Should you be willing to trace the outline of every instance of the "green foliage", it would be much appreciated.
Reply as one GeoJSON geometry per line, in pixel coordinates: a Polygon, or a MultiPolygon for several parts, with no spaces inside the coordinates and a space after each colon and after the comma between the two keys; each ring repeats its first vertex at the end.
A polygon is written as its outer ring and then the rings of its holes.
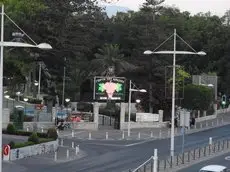
{"type": "Polygon", "coordinates": [[[7,133],[8,134],[15,134],[16,133],[16,129],[14,125],[12,124],[8,124],[7,127],[7,131],[6,129],[7,133]]]}
{"type": "Polygon", "coordinates": [[[33,132],[35,133],[31,133],[33,134],[29,136],[28,141],[28,142],[32,142],[38,144],[39,142],[39,138],[37,134],[38,133],[33,132]]]}
{"type": "Polygon", "coordinates": [[[48,139],[49,138],[51,138],[55,140],[58,138],[57,130],[54,128],[49,128],[47,132],[48,139]]]}
{"type": "MultiPolygon", "coordinates": [[[[28,136],[32,135],[33,132],[29,132],[20,130],[15,130],[15,132],[10,135],[28,136]]],[[[47,134],[45,133],[37,133],[38,137],[43,138],[47,138],[47,134]]],[[[3,130],[3,134],[10,134],[7,130],[3,130]]]]}
{"type": "Polygon", "coordinates": [[[184,99],[182,102],[182,107],[191,110],[208,110],[211,105],[211,104],[213,100],[213,94],[212,89],[206,86],[196,85],[186,85],[184,89],[184,99]]]}
{"type": "Polygon", "coordinates": [[[35,142],[30,141],[19,143],[15,143],[14,147],[13,148],[13,149],[20,148],[28,146],[30,146],[41,143],[44,143],[49,142],[54,140],[50,138],[39,138],[39,142],[35,143],[35,142]]]}
{"type": "Polygon", "coordinates": [[[15,142],[14,141],[10,141],[8,144],[12,150],[13,149],[15,148],[15,142]]]}

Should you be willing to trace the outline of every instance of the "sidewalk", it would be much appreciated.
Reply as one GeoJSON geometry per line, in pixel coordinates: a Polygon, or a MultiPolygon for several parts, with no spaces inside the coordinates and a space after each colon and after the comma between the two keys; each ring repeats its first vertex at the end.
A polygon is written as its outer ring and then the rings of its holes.
{"type": "MultiPolygon", "coordinates": [[[[80,130],[74,131],[74,138],[84,140],[139,140],[156,139],[160,139],[169,138],[171,133],[171,129],[169,128],[142,128],[140,129],[131,129],[130,133],[130,137],[128,137],[127,130],[123,130],[123,131],[120,130],[106,129],[94,131],[88,130],[80,130]]],[[[199,122],[197,122],[195,127],[194,128],[187,131],[186,130],[186,134],[189,134],[201,131],[226,125],[230,124],[230,114],[223,114],[221,115],[220,115],[215,119],[199,122]]],[[[60,131],[59,133],[59,137],[62,138],[72,138],[72,131],[70,130],[66,130],[64,131],[60,131]]],[[[179,128],[175,128],[175,136],[181,135],[181,129],[179,128]]]]}
{"type": "MultiPolygon", "coordinates": [[[[76,155],[76,149],[71,147],[72,146],[64,142],[63,146],[60,145],[56,153],[56,158],[54,152],[46,154],[32,156],[24,159],[16,160],[12,162],[10,162],[14,164],[14,166],[23,167],[23,171],[25,169],[35,169],[40,167],[41,168],[45,168],[54,165],[58,163],[62,163],[79,159],[86,156],[86,153],[81,150],[80,149],[76,155]],[[70,152],[68,153],[67,154],[67,149],[70,152]]],[[[5,167],[3,165],[3,171],[5,172],[5,168],[7,172],[7,169],[10,169],[8,164],[6,164],[5,167]]]]}

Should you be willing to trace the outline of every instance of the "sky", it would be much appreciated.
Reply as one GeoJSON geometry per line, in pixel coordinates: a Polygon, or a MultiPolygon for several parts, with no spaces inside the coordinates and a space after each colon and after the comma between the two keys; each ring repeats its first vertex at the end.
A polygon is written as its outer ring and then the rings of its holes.
{"type": "MultiPolygon", "coordinates": [[[[165,0],[164,4],[166,5],[178,7],[181,11],[188,11],[192,14],[195,14],[201,12],[206,12],[211,11],[212,14],[221,16],[224,15],[225,12],[230,9],[230,0],[165,0]]],[[[132,10],[134,10],[136,11],[145,0],[120,0],[111,4],[121,6],[127,7],[132,10]]],[[[117,0],[112,0],[115,1],[117,0]]]]}

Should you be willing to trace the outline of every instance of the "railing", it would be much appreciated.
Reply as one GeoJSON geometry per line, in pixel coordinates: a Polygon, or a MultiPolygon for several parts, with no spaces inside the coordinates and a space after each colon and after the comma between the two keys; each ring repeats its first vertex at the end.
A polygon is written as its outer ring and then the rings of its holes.
{"type": "Polygon", "coordinates": [[[188,163],[191,163],[199,160],[205,157],[211,156],[217,153],[224,152],[222,151],[230,150],[230,140],[228,139],[226,140],[220,140],[208,145],[201,147],[196,148],[180,154],[175,155],[177,156],[171,157],[171,156],[165,159],[161,160],[155,159],[152,157],[135,169],[133,170],[129,170],[129,172],[161,172],[165,171],[179,167],[188,163]],[[158,162],[155,162],[155,166],[157,163],[157,167],[154,168],[154,161],[156,161],[158,162]]]}

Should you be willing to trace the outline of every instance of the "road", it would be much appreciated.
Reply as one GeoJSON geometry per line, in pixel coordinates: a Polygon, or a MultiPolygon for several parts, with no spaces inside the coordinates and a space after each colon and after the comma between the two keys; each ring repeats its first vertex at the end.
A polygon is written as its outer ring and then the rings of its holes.
{"type": "Polygon", "coordinates": [[[225,157],[230,156],[230,153],[226,153],[228,154],[225,154],[221,156],[219,156],[209,160],[196,164],[188,168],[186,168],[182,170],[178,171],[179,172],[197,172],[203,167],[209,165],[221,165],[225,166],[230,169],[230,160],[225,160],[225,157]]]}
{"type": "Polygon", "coordinates": [[[13,141],[19,143],[24,142],[28,140],[28,137],[24,136],[20,136],[10,135],[3,134],[2,137],[3,141],[3,145],[6,144],[7,144],[11,141],[13,141]]]}
{"type": "MultiPolygon", "coordinates": [[[[64,171],[73,172],[119,172],[126,171],[130,168],[135,168],[143,162],[147,160],[153,153],[154,148],[158,149],[160,159],[165,157],[169,155],[170,141],[169,139],[164,139],[162,140],[131,141],[78,141],[81,150],[85,151],[88,155],[83,158],[78,160],[65,163],[52,165],[44,167],[34,165],[28,168],[28,172],[33,170],[33,172],[62,172],[64,171]]],[[[230,125],[212,129],[188,135],[186,135],[185,140],[185,149],[190,149],[201,146],[208,143],[209,137],[213,137],[213,140],[226,138],[230,138],[230,125]]],[[[181,137],[175,137],[175,152],[181,152],[181,137]]],[[[27,160],[16,161],[17,164],[25,166],[30,163],[30,159],[25,159],[27,160]]],[[[65,144],[71,144],[72,140],[70,138],[69,140],[65,140],[65,144]]]]}

